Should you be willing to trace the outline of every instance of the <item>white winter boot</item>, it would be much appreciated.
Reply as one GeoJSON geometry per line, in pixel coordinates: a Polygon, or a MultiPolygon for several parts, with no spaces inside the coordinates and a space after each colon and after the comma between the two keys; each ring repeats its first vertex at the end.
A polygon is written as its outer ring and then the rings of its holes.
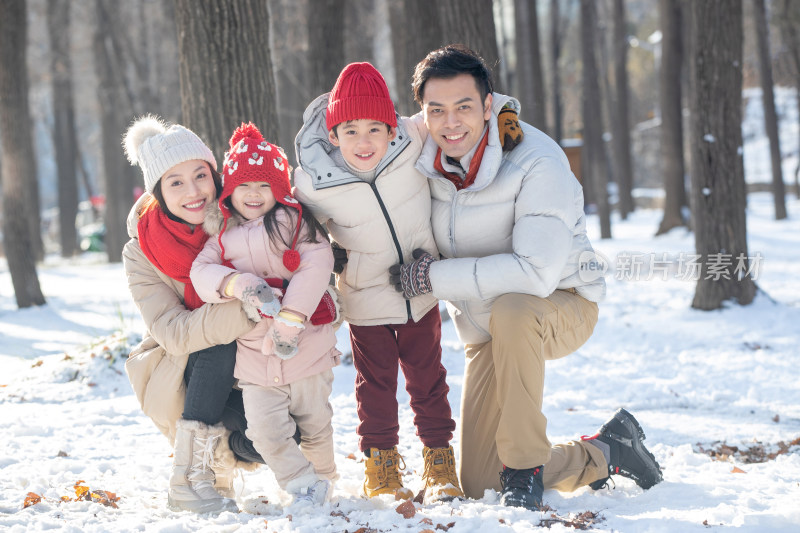
{"type": "Polygon", "coordinates": [[[222,496],[214,487],[216,479],[214,453],[225,430],[222,424],[210,426],[198,421],[180,419],[177,423],[173,464],[168,495],[168,507],[175,511],[189,511],[197,513],[218,513],[224,511],[238,512],[238,508],[234,500],[222,496]]]}
{"type": "Polygon", "coordinates": [[[285,490],[294,497],[294,503],[305,502],[317,505],[321,505],[330,500],[332,485],[330,480],[321,478],[314,474],[307,474],[290,481],[286,485],[285,490]]]}

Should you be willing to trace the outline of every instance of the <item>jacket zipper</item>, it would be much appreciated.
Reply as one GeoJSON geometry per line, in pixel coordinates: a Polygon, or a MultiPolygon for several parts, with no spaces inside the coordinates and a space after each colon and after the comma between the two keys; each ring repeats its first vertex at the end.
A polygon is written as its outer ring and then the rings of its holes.
{"type": "MultiPolygon", "coordinates": [[[[402,249],[393,224],[386,207],[377,188],[376,181],[377,183],[377,175],[376,178],[373,182],[369,184],[381,209],[390,231],[399,259],[399,264],[404,264],[402,249]]],[[[410,300],[406,300],[406,308],[408,320],[412,319],[410,300]]]]}

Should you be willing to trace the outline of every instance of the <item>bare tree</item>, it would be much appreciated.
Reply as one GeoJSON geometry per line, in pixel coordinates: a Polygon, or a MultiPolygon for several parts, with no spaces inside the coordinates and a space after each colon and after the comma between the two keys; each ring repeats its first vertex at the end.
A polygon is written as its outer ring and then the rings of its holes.
{"type": "MultiPolygon", "coordinates": [[[[492,3],[492,0],[439,0],[434,2],[438,8],[444,44],[463,43],[483,57],[487,65],[495,71],[499,64],[499,54],[497,45],[492,3]]],[[[495,90],[502,92],[499,80],[495,78],[495,90]]]]}
{"type": "Polygon", "coordinates": [[[546,108],[546,99],[542,69],[539,38],[537,4],[536,0],[515,0],[514,6],[515,35],[517,59],[514,95],[520,100],[525,120],[542,131],[547,131],[546,108]]]}
{"type": "MultiPolygon", "coordinates": [[[[780,11],[779,20],[779,24],[784,42],[788,49],[792,64],[797,94],[797,106],[800,111],[800,2],[793,0],[783,0],[780,11]]],[[[795,171],[795,193],[796,197],[800,197],[800,163],[799,161],[795,171]]],[[[798,114],[798,125],[800,129],[800,112],[798,114]]],[[[800,154],[800,147],[798,151],[800,154]]]]}
{"type": "Polygon", "coordinates": [[[559,61],[561,53],[561,44],[563,32],[561,30],[560,0],[551,0],[550,7],[550,31],[551,73],[552,82],[551,95],[551,103],[553,118],[552,136],[558,143],[563,139],[562,121],[562,107],[560,93],[561,89],[560,84],[560,72],[559,61]]]}
{"type": "Polygon", "coordinates": [[[615,178],[618,188],[619,201],[618,208],[622,219],[626,219],[628,214],[634,210],[634,204],[632,194],[632,174],[629,108],[629,93],[627,69],[627,58],[628,44],[626,26],[626,19],[623,0],[613,0],[613,10],[612,14],[613,28],[613,61],[614,83],[613,98],[615,115],[611,121],[613,139],[612,146],[614,157],[615,178]]]}
{"type": "Polygon", "coordinates": [[[38,229],[38,204],[30,196],[31,191],[27,182],[36,181],[36,168],[32,141],[31,120],[28,105],[28,86],[26,66],[26,41],[27,29],[25,0],[0,0],[0,104],[0,144],[3,153],[1,171],[3,196],[3,226],[4,246],[17,304],[20,309],[46,303],[40,288],[35,262],[36,258],[35,236],[40,236],[38,229]],[[34,212],[37,225],[35,232],[30,222],[34,212]]]}
{"type": "Polygon", "coordinates": [[[659,14],[662,36],[662,53],[659,85],[660,89],[659,94],[661,113],[661,141],[660,145],[662,177],[665,191],[665,200],[663,217],[656,234],[663,234],[676,227],[685,226],[686,222],[682,208],[687,205],[684,178],[685,170],[684,166],[681,95],[681,71],[683,50],[682,41],[680,0],[659,0],[659,14]]]}
{"type": "Polygon", "coordinates": [[[309,45],[308,52],[310,72],[308,82],[315,96],[330,90],[333,86],[343,66],[345,34],[343,30],[344,26],[345,0],[309,0],[308,25],[308,33],[309,45]]]}
{"type": "Polygon", "coordinates": [[[783,180],[777,118],[774,99],[772,70],[768,31],[766,17],[766,9],[764,0],[753,0],[752,4],[756,31],[758,54],[759,59],[758,64],[761,83],[766,132],[769,140],[772,172],[772,185],[776,220],[781,220],[787,217],[785,201],[785,186],[783,180]]]}
{"type": "Polygon", "coordinates": [[[68,0],[48,0],[47,19],[50,41],[53,109],[54,121],[53,137],[56,157],[56,167],[58,178],[58,196],[61,255],[65,257],[73,256],[79,251],[76,224],[76,218],[78,210],[78,187],[76,167],[77,146],[72,85],[72,72],[70,58],[70,4],[68,0]]]}
{"type": "Polygon", "coordinates": [[[260,0],[241,0],[234,2],[219,2],[215,0],[176,0],[176,17],[179,39],[180,73],[183,117],[184,123],[208,143],[217,157],[221,158],[227,148],[231,132],[242,122],[251,121],[257,125],[267,139],[276,139],[278,135],[278,123],[276,109],[276,94],[269,40],[270,19],[267,2],[260,0]]]}
{"type": "Polygon", "coordinates": [[[124,76],[122,59],[118,53],[119,47],[114,42],[118,35],[108,29],[112,28],[113,4],[110,0],[95,0],[97,18],[94,39],[95,66],[98,78],[98,97],[100,112],[102,162],[105,190],[105,208],[104,217],[105,233],[104,242],[109,262],[120,262],[122,249],[128,238],[126,223],[127,214],[134,201],[133,189],[137,181],[134,169],[125,162],[120,143],[120,136],[133,116],[133,98],[124,76]]]}
{"type": "Polygon", "coordinates": [[[597,205],[601,229],[601,238],[611,238],[610,212],[607,189],[607,178],[602,135],[602,124],[600,110],[600,100],[599,77],[595,52],[596,39],[595,28],[597,17],[594,0],[581,0],[581,44],[583,67],[583,84],[582,103],[584,131],[582,175],[584,186],[592,189],[592,195],[597,205]]]}
{"type": "Polygon", "coordinates": [[[420,61],[431,51],[443,45],[442,32],[439,19],[439,14],[435,3],[428,0],[394,0],[389,2],[391,31],[391,39],[395,64],[395,75],[397,82],[396,106],[402,115],[410,115],[419,111],[419,107],[414,101],[412,92],[410,88],[412,75],[416,64],[420,61]],[[408,29],[414,27],[414,32],[408,29]]]}
{"type": "Polygon", "coordinates": [[[752,303],[757,288],[749,273],[745,216],[746,196],[742,155],[740,149],[742,145],[741,118],[743,18],[741,0],[706,0],[690,2],[692,47],[690,56],[691,162],[692,200],[696,247],[701,266],[692,307],[705,310],[719,309],[726,300],[734,299],[743,306],[752,303]]]}

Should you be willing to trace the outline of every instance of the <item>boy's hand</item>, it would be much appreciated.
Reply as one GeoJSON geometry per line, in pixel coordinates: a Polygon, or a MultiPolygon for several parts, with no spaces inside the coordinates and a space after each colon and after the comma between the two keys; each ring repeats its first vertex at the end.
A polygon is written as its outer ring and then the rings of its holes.
{"type": "Polygon", "coordinates": [[[336,241],[332,241],[331,246],[334,258],[333,272],[337,274],[342,274],[344,267],[348,261],[347,253],[346,249],[342,248],[336,241]]]}
{"type": "Polygon", "coordinates": [[[503,107],[498,115],[498,119],[499,139],[504,151],[510,151],[522,142],[524,135],[520,126],[517,111],[512,107],[507,105],[503,107]]]}

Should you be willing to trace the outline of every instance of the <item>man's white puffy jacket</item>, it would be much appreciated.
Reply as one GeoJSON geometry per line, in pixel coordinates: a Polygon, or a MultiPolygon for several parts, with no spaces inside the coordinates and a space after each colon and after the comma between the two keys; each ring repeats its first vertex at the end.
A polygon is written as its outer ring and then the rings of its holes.
{"type": "Polygon", "coordinates": [[[508,101],[519,110],[519,103],[510,97],[494,93],[492,114],[489,123],[488,142],[475,183],[458,192],[453,184],[433,169],[438,146],[430,136],[426,140],[416,167],[429,178],[432,200],[432,223],[435,241],[444,260],[432,263],[430,275],[434,296],[447,301],[461,341],[468,344],[482,343],[491,339],[488,330],[491,306],[498,296],[508,293],[528,294],[544,298],[558,289],[574,289],[586,299],[597,302],[605,296],[605,279],[580,272],[594,257],[594,251],[586,235],[582,187],[571,171],[563,150],[548,135],[521,121],[524,140],[510,152],[504,152],[499,142],[497,114],[508,101]]]}

